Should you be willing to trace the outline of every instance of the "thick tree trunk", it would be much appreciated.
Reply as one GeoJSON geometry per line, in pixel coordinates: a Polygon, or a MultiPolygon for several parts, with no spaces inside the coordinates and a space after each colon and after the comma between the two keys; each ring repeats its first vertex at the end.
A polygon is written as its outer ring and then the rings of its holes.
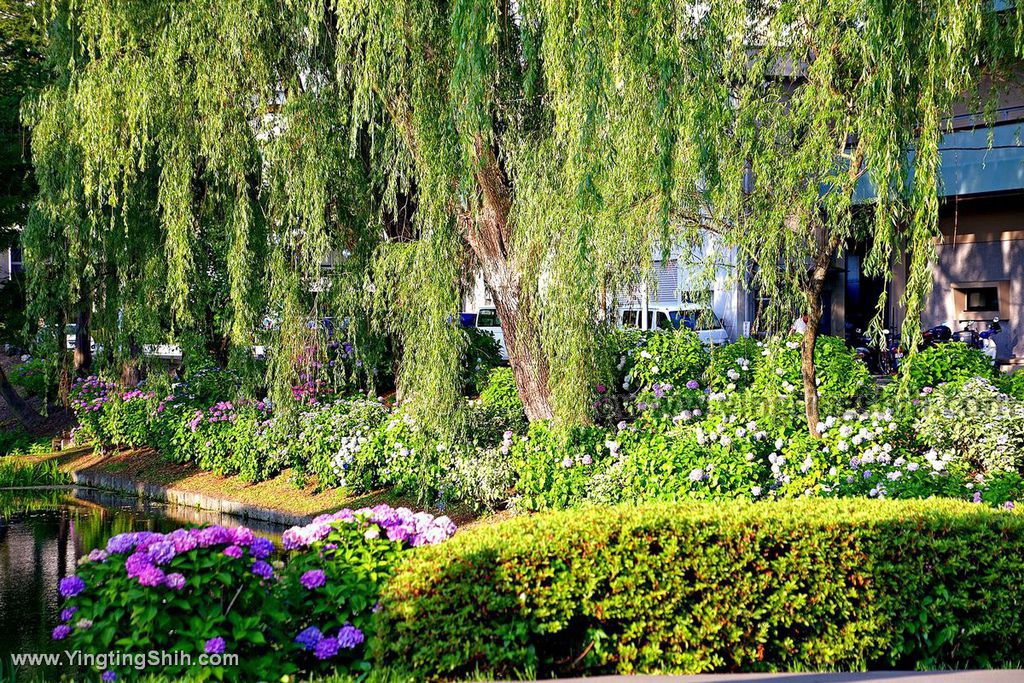
{"type": "Polygon", "coordinates": [[[81,377],[89,374],[92,366],[91,330],[91,316],[92,308],[91,299],[84,289],[76,321],[77,326],[74,349],[73,364],[75,373],[81,377]]]}
{"type": "Polygon", "coordinates": [[[20,422],[27,428],[34,426],[42,419],[41,415],[32,408],[17,392],[7,377],[2,365],[0,363],[0,395],[20,422]]]}
{"type": "Polygon", "coordinates": [[[507,180],[492,149],[478,138],[475,147],[477,166],[476,175],[482,206],[477,216],[465,216],[463,222],[466,239],[480,265],[484,282],[495,304],[519,395],[523,402],[527,418],[532,421],[551,418],[553,414],[549,384],[549,367],[541,344],[539,329],[528,291],[524,291],[521,267],[512,251],[510,218],[511,210],[511,195],[507,180]]]}
{"type": "Polygon", "coordinates": [[[142,350],[140,345],[133,340],[129,344],[129,358],[122,368],[122,385],[128,388],[134,388],[140,383],[144,376],[144,372],[142,366],[142,350]]]}

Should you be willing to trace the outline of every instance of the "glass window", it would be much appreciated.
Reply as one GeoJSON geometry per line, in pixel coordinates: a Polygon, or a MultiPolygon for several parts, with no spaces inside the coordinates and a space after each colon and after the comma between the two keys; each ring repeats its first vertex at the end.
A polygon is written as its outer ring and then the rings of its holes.
{"type": "Polygon", "coordinates": [[[627,310],[622,312],[622,325],[625,327],[639,327],[639,315],[638,311],[632,310],[627,310]]]}
{"type": "Polygon", "coordinates": [[[19,247],[12,247],[10,251],[10,269],[12,273],[23,272],[23,250],[19,247]]]}
{"type": "Polygon", "coordinates": [[[500,322],[495,309],[480,309],[477,316],[477,327],[488,328],[495,328],[500,327],[500,322]]]}
{"type": "Polygon", "coordinates": [[[998,287],[981,287],[962,290],[965,296],[965,311],[995,311],[999,310],[998,287]]]}

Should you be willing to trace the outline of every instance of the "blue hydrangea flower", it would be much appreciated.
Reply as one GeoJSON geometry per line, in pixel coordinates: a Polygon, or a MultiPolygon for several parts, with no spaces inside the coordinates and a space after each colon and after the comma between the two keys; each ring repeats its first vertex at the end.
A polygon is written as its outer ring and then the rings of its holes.
{"type": "Polygon", "coordinates": [[[255,537],[250,544],[250,553],[255,559],[262,560],[270,556],[274,550],[274,546],[273,542],[266,538],[262,537],[255,537]]]}
{"type": "Polygon", "coordinates": [[[53,629],[52,634],[52,640],[62,640],[71,634],[72,629],[70,625],[65,624],[61,624],[53,629]]]}
{"type": "Polygon", "coordinates": [[[339,652],[339,643],[336,638],[324,637],[316,645],[314,653],[317,659],[324,660],[334,657],[339,652]]]}
{"type": "Polygon", "coordinates": [[[83,591],[86,586],[84,580],[77,576],[73,575],[60,580],[59,585],[59,592],[62,597],[67,598],[77,595],[83,591]]]}
{"type": "Polygon", "coordinates": [[[303,630],[295,637],[294,641],[302,646],[306,650],[311,650],[315,648],[322,638],[322,634],[318,628],[314,626],[310,626],[303,630]]]}
{"type": "Polygon", "coordinates": [[[305,588],[311,590],[323,586],[326,580],[325,573],[321,570],[310,570],[301,575],[300,581],[305,588]]]}
{"type": "Polygon", "coordinates": [[[269,579],[274,576],[274,571],[272,566],[264,560],[257,560],[252,563],[251,571],[262,578],[269,579]]]}

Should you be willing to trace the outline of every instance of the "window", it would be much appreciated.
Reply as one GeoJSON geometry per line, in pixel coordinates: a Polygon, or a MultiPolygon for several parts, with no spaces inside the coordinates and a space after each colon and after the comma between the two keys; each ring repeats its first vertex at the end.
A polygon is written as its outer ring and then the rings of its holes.
{"type": "Polygon", "coordinates": [[[639,312],[634,310],[625,310],[622,315],[622,323],[624,327],[630,327],[634,328],[639,327],[639,312]]]}
{"type": "Polygon", "coordinates": [[[495,309],[480,309],[477,316],[477,327],[484,328],[495,328],[500,327],[500,322],[495,309]]]}
{"type": "Polygon", "coordinates": [[[10,273],[16,273],[23,272],[24,269],[23,264],[23,250],[19,247],[12,247],[10,251],[10,273]]]}
{"type": "Polygon", "coordinates": [[[999,311],[999,306],[998,287],[981,287],[966,289],[962,289],[965,299],[964,310],[968,312],[991,311],[999,311]]]}

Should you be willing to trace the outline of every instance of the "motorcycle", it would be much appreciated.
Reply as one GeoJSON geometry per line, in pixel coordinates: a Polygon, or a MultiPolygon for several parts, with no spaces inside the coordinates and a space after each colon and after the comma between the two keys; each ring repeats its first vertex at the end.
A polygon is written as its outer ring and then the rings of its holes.
{"type": "Polygon", "coordinates": [[[974,329],[975,321],[962,321],[963,327],[961,331],[953,335],[954,340],[964,342],[967,346],[981,350],[994,364],[997,356],[997,347],[994,337],[1002,331],[1002,327],[1000,323],[1000,318],[995,317],[984,331],[979,332],[974,329]]]}
{"type": "Polygon", "coordinates": [[[882,344],[878,351],[878,371],[882,374],[891,375],[896,373],[904,355],[900,342],[898,334],[892,332],[887,328],[882,330],[883,339],[882,344]]]}
{"type": "Polygon", "coordinates": [[[928,329],[923,332],[923,341],[920,348],[923,349],[933,347],[951,341],[953,336],[952,330],[947,326],[941,324],[928,329]]]}

